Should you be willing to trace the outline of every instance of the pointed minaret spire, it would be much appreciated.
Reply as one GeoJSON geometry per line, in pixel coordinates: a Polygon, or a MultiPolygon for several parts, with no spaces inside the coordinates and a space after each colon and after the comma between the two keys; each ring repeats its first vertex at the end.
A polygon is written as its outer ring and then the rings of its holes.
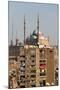
{"type": "Polygon", "coordinates": [[[25,14],[24,17],[24,46],[25,44],[25,32],[26,28],[25,25],[25,14]]]}
{"type": "Polygon", "coordinates": [[[38,13],[37,22],[37,31],[39,34],[39,15],[38,13]]]}
{"type": "Polygon", "coordinates": [[[37,28],[38,40],[38,45],[39,43],[39,15],[38,13],[37,20],[37,28]]]}

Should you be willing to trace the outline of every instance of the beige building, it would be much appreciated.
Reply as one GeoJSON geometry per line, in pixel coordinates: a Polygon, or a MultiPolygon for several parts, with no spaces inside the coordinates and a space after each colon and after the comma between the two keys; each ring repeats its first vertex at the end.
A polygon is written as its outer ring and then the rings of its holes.
{"type": "MultiPolygon", "coordinates": [[[[12,78],[14,80],[10,80],[9,82],[11,81],[13,83],[15,79],[15,83],[13,84],[12,85],[13,85],[12,88],[21,87],[21,88],[24,87],[33,87],[42,86],[51,85],[55,83],[54,79],[55,81],[54,66],[54,49],[50,47],[43,47],[31,45],[25,45],[24,47],[16,46],[10,46],[10,50],[8,51],[10,51],[9,56],[9,74],[10,76],[12,75],[12,78]],[[13,72],[15,71],[16,76],[15,77],[13,73],[13,76],[12,73],[13,72]]],[[[10,87],[11,88],[11,84],[10,87]]]]}

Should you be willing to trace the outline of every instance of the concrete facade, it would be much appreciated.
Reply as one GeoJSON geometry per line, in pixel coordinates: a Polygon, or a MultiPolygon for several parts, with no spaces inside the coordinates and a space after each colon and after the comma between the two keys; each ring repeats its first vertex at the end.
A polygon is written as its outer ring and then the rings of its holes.
{"type": "Polygon", "coordinates": [[[31,87],[46,86],[47,84],[51,85],[55,83],[55,79],[54,64],[54,50],[55,49],[46,47],[40,48],[37,46],[29,46],[31,45],[27,46],[28,47],[24,46],[26,47],[12,46],[14,47],[10,46],[9,51],[9,88],[16,88],[20,87],[22,88],[27,87],[31,87]],[[15,73],[15,77],[14,75],[15,73]],[[12,83],[14,84],[11,84],[12,83]]]}

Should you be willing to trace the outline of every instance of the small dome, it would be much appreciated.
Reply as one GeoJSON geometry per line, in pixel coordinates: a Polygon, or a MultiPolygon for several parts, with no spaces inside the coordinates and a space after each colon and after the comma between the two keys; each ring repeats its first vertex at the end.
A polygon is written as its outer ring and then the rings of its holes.
{"type": "Polygon", "coordinates": [[[45,37],[44,36],[40,36],[39,39],[45,39],[45,37]]]}
{"type": "Polygon", "coordinates": [[[37,34],[37,31],[35,29],[33,32],[33,35],[37,34]]]}

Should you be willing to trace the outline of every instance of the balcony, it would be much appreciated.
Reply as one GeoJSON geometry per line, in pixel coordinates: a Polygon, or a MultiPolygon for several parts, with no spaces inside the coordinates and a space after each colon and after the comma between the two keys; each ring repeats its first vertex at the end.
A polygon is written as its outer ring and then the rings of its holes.
{"type": "Polygon", "coordinates": [[[32,84],[31,87],[36,87],[36,84],[32,84]]]}
{"type": "Polygon", "coordinates": [[[31,87],[36,87],[36,81],[35,80],[31,80],[30,83],[31,83],[31,87]]]}
{"type": "Polygon", "coordinates": [[[40,60],[48,60],[45,58],[40,58],[40,60]]]}
{"type": "Polygon", "coordinates": [[[31,62],[31,65],[35,66],[37,64],[35,62],[31,62]]]}
{"type": "Polygon", "coordinates": [[[40,61],[40,65],[41,63],[42,65],[47,63],[45,62],[47,61],[40,61]]]}
{"type": "Polygon", "coordinates": [[[20,70],[23,71],[25,71],[25,65],[24,67],[20,66],[20,70]]]}
{"type": "Polygon", "coordinates": [[[45,58],[45,50],[41,49],[40,52],[40,58],[43,58],[41,59],[45,58]]]}
{"type": "Polygon", "coordinates": [[[31,70],[31,73],[36,73],[36,70],[31,70]]]}
{"type": "Polygon", "coordinates": [[[21,86],[20,84],[20,88],[25,88],[25,85],[23,85],[21,86]]]}
{"type": "Polygon", "coordinates": [[[25,57],[25,53],[24,50],[20,50],[20,57],[25,57]]]}
{"type": "Polygon", "coordinates": [[[25,63],[22,63],[20,66],[25,68],[25,63]]]}
{"type": "Polygon", "coordinates": [[[40,77],[41,75],[42,77],[47,75],[45,74],[47,73],[40,73],[40,77]]]}
{"type": "Polygon", "coordinates": [[[31,58],[32,56],[33,58],[37,56],[35,54],[31,54],[31,58]]]}
{"type": "Polygon", "coordinates": [[[25,83],[21,82],[20,84],[20,88],[25,88],[25,83]]]}
{"type": "Polygon", "coordinates": [[[31,67],[30,69],[32,74],[33,71],[34,72],[36,72],[36,67],[31,67]]]}
{"type": "Polygon", "coordinates": [[[36,78],[36,77],[35,73],[34,75],[29,76],[32,78],[36,78]]]}
{"type": "Polygon", "coordinates": [[[30,82],[31,86],[35,86],[36,85],[36,81],[35,80],[31,80],[30,82]]]}
{"type": "Polygon", "coordinates": [[[25,58],[20,56],[20,61],[25,61],[25,58]]]}
{"type": "Polygon", "coordinates": [[[32,54],[30,55],[36,55],[35,49],[31,49],[30,53],[32,54]]]}
{"type": "Polygon", "coordinates": [[[20,75],[20,81],[25,81],[25,75],[20,75]]]}
{"type": "Polygon", "coordinates": [[[40,63],[40,67],[39,65],[40,70],[45,69],[46,68],[46,64],[44,63],[40,63]]]}
{"type": "Polygon", "coordinates": [[[20,58],[21,57],[25,58],[25,55],[24,54],[20,54],[20,58]]]}
{"type": "Polygon", "coordinates": [[[20,72],[20,76],[24,76],[25,74],[25,72],[20,72]]]}
{"type": "Polygon", "coordinates": [[[25,85],[25,80],[20,80],[20,83],[24,83],[25,85]]]}

